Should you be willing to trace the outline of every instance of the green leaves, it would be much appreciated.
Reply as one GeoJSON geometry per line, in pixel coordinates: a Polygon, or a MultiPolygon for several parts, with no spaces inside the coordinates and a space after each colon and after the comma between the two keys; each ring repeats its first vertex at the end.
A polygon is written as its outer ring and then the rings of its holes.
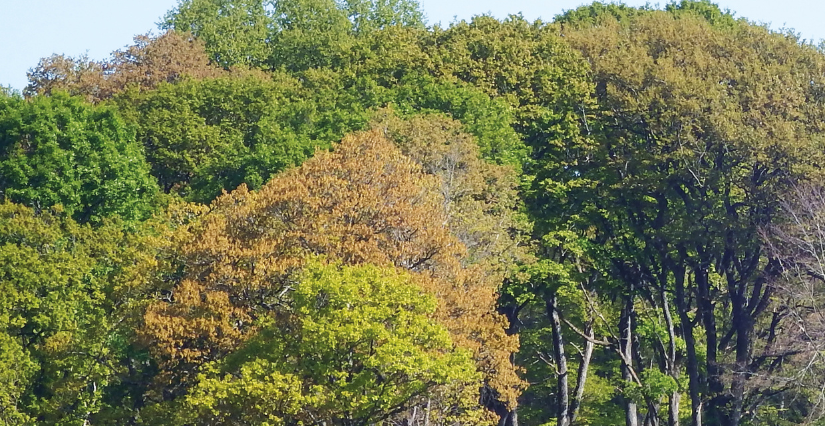
{"type": "Polygon", "coordinates": [[[160,26],[165,29],[173,29],[186,33],[190,32],[204,41],[213,61],[226,68],[236,65],[259,65],[265,62],[269,50],[266,43],[269,33],[269,18],[266,13],[263,0],[251,0],[224,1],[219,0],[181,0],[177,8],[169,12],[160,26]]]}
{"type": "MultiPolygon", "coordinates": [[[[106,389],[117,370],[113,362],[118,356],[111,340],[119,314],[114,307],[126,300],[118,300],[112,282],[124,282],[127,275],[121,275],[123,264],[118,256],[123,241],[108,238],[117,235],[112,224],[102,224],[94,231],[89,226],[80,226],[61,214],[46,213],[35,214],[31,209],[6,202],[0,205],[0,372],[0,419],[9,424],[36,422],[43,424],[81,425],[101,408],[106,389]]],[[[137,263],[137,258],[131,257],[123,263],[137,263]]]]}
{"type": "Polygon", "coordinates": [[[178,193],[190,200],[207,203],[224,190],[232,190],[243,182],[257,188],[277,172],[298,164],[313,154],[316,147],[327,147],[331,141],[313,141],[311,135],[315,113],[311,103],[299,98],[302,92],[295,86],[299,83],[289,77],[277,82],[250,76],[245,78],[227,78],[186,82],[176,85],[163,85],[156,91],[125,95],[118,99],[126,114],[137,122],[138,138],[144,145],[153,173],[165,190],[178,193]]]}
{"type": "Polygon", "coordinates": [[[29,101],[14,97],[0,97],[0,188],[3,198],[39,209],[47,209],[59,204],[76,220],[98,222],[104,217],[114,215],[130,220],[145,218],[153,209],[153,198],[157,192],[157,185],[151,176],[141,148],[135,141],[134,134],[111,108],[93,107],[76,98],[61,93],[50,97],[36,97],[29,101]]]}
{"type": "Polygon", "coordinates": [[[198,384],[187,398],[187,404],[210,421],[236,421],[249,425],[256,421],[268,421],[276,424],[324,419],[334,423],[345,420],[364,424],[376,422],[412,403],[440,385],[452,386],[480,380],[469,352],[454,348],[447,330],[434,321],[435,299],[423,292],[409,273],[369,265],[347,266],[316,259],[306,265],[292,291],[291,311],[285,323],[264,321],[260,332],[238,351],[201,374],[198,384]]]}

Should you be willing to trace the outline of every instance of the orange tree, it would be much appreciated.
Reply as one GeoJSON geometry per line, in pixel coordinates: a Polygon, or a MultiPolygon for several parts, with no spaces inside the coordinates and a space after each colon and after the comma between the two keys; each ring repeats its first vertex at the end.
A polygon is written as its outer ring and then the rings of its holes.
{"type": "MultiPolygon", "coordinates": [[[[172,297],[152,303],[145,311],[142,335],[164,373],[157,380],[166,387],[166,400],[187,393],[196,380],[194,374],[206,364],[222,360],[254,337],[264,323],[287,324],[296,277],[304,267],[308,255],[324,255],[345,265],[371,264],[411,271],[419,288],[438,301],[431,318],[447,329],[455,346],[471,353],[484,380],[512,403],[522,385],[508,359],[517,346],[517,338],[505,335],[505,319],[495,312],[497,282],[482,266],[462,265],[467,250],[446,228],[447,218],[437,191],[439,177],[427,173],[375,131],[346,137],[333,153],[321,153],[298,168],[283,173],[252,193],[244,186],[219,198],[182,250],[187,268],[183,278],[168,289],[172,297]]],[[[465,400],[477,400],[479,383],[443,393],[465,400]]],[[[446,414],[456,405],[446,397],[436,399],[446,414]]],[[[162,399],[162,394],[149,396],[162,399]]]]}

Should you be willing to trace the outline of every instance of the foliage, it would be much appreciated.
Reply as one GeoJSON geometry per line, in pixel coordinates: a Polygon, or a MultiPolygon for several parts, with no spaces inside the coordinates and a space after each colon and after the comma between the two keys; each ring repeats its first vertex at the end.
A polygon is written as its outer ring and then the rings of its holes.
{"type": "Polygon", "coordinates": [[[464,263],[478,264],[485,263],[492,273],[513,272],[515,265],[528,257],[524,245],[529,225],[520,210],[517,175],[512,167],[493,164],[484,161],[478,144],[470,134],[466,133],[460,122],[438,115],[420,115],[404,120],[394,115],[390,109],[378,113],[371,126],[381,131],[400,148],[404,154],[422,166],[424,171],[438,177],[441,183],[440,192],[450,231],[468,249],[464,263]]]}
{"type": "MultiPolygon", "coordinates": [[[[701,399],[711,402],[705,414],[707,424],[740,424],[747,398],[760,392],[760,384],[741,375],[725,376],[723,369],[755,373],[762,367],[754,361],[756,345],[770,315],[767,310],[774,291],[760,284],[773,273],[773,260],[763,252],[756,227],[772,222],[788,183],[818,175],[821,152],[817,135],[824,110],[819,106],[822,60],[814,50],[797,44],[796,40],[749,25],[711,25],[705,16],[654,11],[621,22],[605,20],[600,26],[568,31],[564,37],[591,62],[599,103],[598,142],[576,169],[578,175],[594,183],[580,194],[594,241],[599,244],[596,255],[619,281],[626,300],[641,298],[662,309],[662,302],[673,303],[682,323],[694,416],[701,413],[701,399]],[[693,341],[693,324],[702,331],[698,342],[693,341]],[[693,307],[697,310],[695,324],[691,319],[693,307]]],[[[639,379],[648,378],[646,386],[662,387],[659,373],[639,371],[639,379]]],[[[659,369],[677,379],[678,370],[659,369]]],[[[663,355],[668,352],[665,342],[659,347],[663,355]]]]}
{"type": "Polygon", "coordinates": [[[299,164],[311,155],[317,147],[329,147],[330,140],[313,141],[317,111],[312,103],[301,99],[302,91],[295,87],[299,84],[288,76],[276,81],[253,76],[241,78],[226,78],[184,82],[176,85],[164,85],[155,91],[140,93],[127,93],[118,99],[126,116],[137,123],[137,137],[143,144],[154,175],[165,190],[178,193],[190,200],[207,203],[224,190],[231,190],[244,182],[255,189],[270,178],[274,173],[299,164]]]}
{"type": "Polygon", "coordinates": [[[314,260],[306,264],[293,288],[287,323],[266,324],[254,338],[217,366],[206,368],[197,385],[187,398],[187,405],[206,416],[198,419],[198,424],[260,424],[265,421],[274,424],[327,421],[331,424],[366,424],[378,422],[403,409],[438,385],[472,384],[478,380],[476,369],[468,352],[454,348],[446,329],[432,320],[437,304],[432,295],[425,294],[409,273],[367,265],[349,266],[314,260]]]}
{"type": "Polygon", "coordinates": [[[178,7],[168,13],[160,27],[193,33],[205,42],[207,50],[215,62],[223,66],[248,65],[273,69],[285,68],[294,71],[339,65],[358,37],[382,29],[394,26],[423,27],[423,16],[416,2],[408,0],[383,1],[353,0],[338,2],[330,0],[283,0],[279,1],[241,0],[222,1],[214,0],[181,0],[178,7]]]}
{"type": "Polygon", "coordinates": [[[0,206],[0,344],[0,384],[0,418],[6,424],[44,424],[83,425],[106,405],[110,390],[124,365],[121,336],[127,331],[119,326],[125,314],[122,308],[136,299],[135,292],[153,263],[154,248],[159,242],[148,234],[124,232],[124,223],[108,221],[95,228],[79,225],[62,213],[51,211],[36,212],[29,208],[7,202],[0,206]]]}
{"type": "Polygon", "coordinates": [[[333,152],[320,155],[270,181],[255,193],[243,187],[218,199],[190,244],[182,248],[187,259],[187,275],[172,290],[175,303],[155,302],[147,308],[142,332],[154,356],[172,379],[186,387],[187,373],[207,362],[221,360],[251,337],[258,328],[254,319],[279,313],[279,307],[288,301],[291,274],[302,267],[307,254],[323,254],[347,264],[391,265],[417,273],[422,287],[439,301],[435,318],[449,330],[455,344],[470,351],[489,382],[513,399],[521,385],[508,362],[517,340],[504,334],[501,319],[494,311],[495,283],[478,267],[462,267],[459,260],[464,250],[437,218],[446,216],[435,193],[438,178],[424,174],[419,167],[376,133],[366,133],[346,138],[333,152]]]}
{"type": "Polygon", "coordinates": [[[552,23],[486,16],[429,28],[414,0],[183,0],[164,19],[162,36],[143,36],[105,61],[52,55],[32,70],[26,99],[0,88],[0,257],[0,418],[14,424],[406,424],[556,424],[700,425],[813,424],[822,417],[820,273],[816,242],[823,158],[825,56],[795,35],[770,32],[706,0],[683,0],[638,8],[598,2],[562,13],[552,23]]]}
{"type": "Polygon", "coordinates": [[[168,31],[159,36],[141,35],[134,37],[135,44],[124,49],[113,52],[110,60],[98,62],[90,61],[85,55],[75,59],[60,55],[55,55],[42,59],[38,65],[28,73],[29,83],[24,92],[29,96],[40,95],[49,95],[58,90],[64,90],[73,95],[79,95],[94,103],[107,99],[134,85],[144,90],[156,88],[161,82],[174,82],[187,78],[200,79],[224,75],[223,71],[211,65],[205,53],[203,43],[187,34],[168,31]]]}
{"type": "Polygon", "coordinates": [[[268,36],[267,23],[268,19],[263,2],[256,0],[223,1],[215,0],[182,0],[178,6],[167,14],[161,25],[161,29],[172,29],[186,33],[191,33],[202,40],[211,60],[225,68],[235,65],[257,65],[265,59],[267,53],[266,40],[268,36]]]}
{"type": "Polygon", "coordinates": [[[129,220],[145,218],[153,209],[153,200],[157,191],[157,184],[150,174],[142,149],[135,141],[133,132],[112,108],[90,106],[77,99],[61,93],[50,97],[37,97],[29,101],[14,96],[0,98],[0,190],[4,199],[27,205],[39,210],[61,205],[75,220],[97,222],[107,216],[116,215],[129,220]]]}

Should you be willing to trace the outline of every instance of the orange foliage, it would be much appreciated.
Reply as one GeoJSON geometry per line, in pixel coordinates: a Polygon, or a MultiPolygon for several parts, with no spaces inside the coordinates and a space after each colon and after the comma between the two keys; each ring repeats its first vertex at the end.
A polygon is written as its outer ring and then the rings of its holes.
{"type": "Polygon", "coordinates": [[[222,69],[210,64],[202,42],[189,35],[170,31],[158,36],[139,35],[134,38],[135,44],[125,49],[113,52],[111,60],[103,62],[90,61],[85,57],[74,59],[58,54],[41,60],[37,67],[28,73],[30,83],[25,92],[30,95],[38,94],[47,95],[56,90],[64,90],[74,95],[82,95],[92,102],[97,102],[111,97],[132,84],[145,89],[151,89],[163,82],[174,82],[186,76],[197,79],[217,77],[227,73],[222,69]]]}
{"type": "Polygon", "coordinates": [[[489,384],[498,390],[504,400],[513,404],[522,384],[508,359],[517,348],[517,338],[505,334],[506,320],[495,312],[497,280],[481,266],[462,266],[467,249],[447,228],[448,217],[438,190],[442,186],[438,176],[429,174],[376,131],[347,136],[331,153],[320,153],[300,167],[275,177],[257,192],[251,192],[244,186],[217,199],[190,241],[182,248],[187,269],[184,279],[173,290],[172,302],[156,301],[145,312],[143,334],[157,360],[169,371],[215,359],[238,345],[254,331],[256,320],[277,318],[286,313],[291,279],[309,254],[322,254],[349,264],[391,265],[415,272],[422,287],[436,296],[440,303],[435,318],[449,329],[456,344],[472,350],[489,384]]]}

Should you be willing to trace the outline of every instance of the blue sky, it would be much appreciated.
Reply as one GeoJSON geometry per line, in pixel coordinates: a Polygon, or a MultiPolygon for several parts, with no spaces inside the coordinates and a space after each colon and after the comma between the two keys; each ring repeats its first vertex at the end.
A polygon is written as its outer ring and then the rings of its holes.
{"type": "MultiPolygon", "coordinates": [[[[86,53],[93,59],[103,59],[112,51],[130,44],[134,35],[156,30],[156,23],[166,12],[177,4],[177,0],[0,0],[0,85],[21,89],[26,85],[26,71],[35,66],[40,58],[56,53],[74,56],[86,53]]],[[[808,39],[819,40],[825,38],[825,26],[821,23],[825,15],[825,0],[718,0],[719,5],[753,21],[771,24],[772,28],[793,28],[808,39]]],[[[430,23],[440,22],[446,25],[455,18],[466,19],[478,14],[489,13],[500,18],[519,11],[530,20],[538,19],[551,20],[554,15],[588,2],[580,0],[420,0],[430,23]]],[[[636,6],[643,5],[647,1],[625,0],[625,4],[636,6]]]]}

